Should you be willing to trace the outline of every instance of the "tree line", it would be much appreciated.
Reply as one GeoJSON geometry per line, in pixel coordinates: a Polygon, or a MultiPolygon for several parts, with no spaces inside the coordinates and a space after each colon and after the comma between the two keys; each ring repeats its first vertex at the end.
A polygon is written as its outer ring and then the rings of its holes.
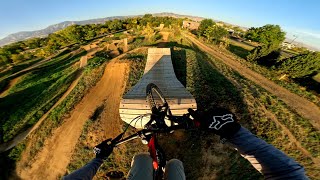
{"type": "MultiPolygon", "coordinates": [[[[250,40],[258,43],[259,45],[249,52],[246,58],[249,61],[260,64],[265,65],[283,74],[285,74],[292,78],[303,78],[312,76],[316,74],[320,73],[320,53],[306,50],[300,52],[300,54],[294,56],[286,59],[280,59],[281,45],[285,39],[286,34],[279,25],[268,24],[261,27],[252,27],[247,30],[243,36],[246,40],[250,40]]],[[[197,31],[198,36],[201,36],[206,38],[208,42],[220,42],[221,40],[226,41],[225,37],[229,35],[228,31],[223,27],[215,25],[217,24],[211,19],[205,19],[201,21],[201,22],[199,27],[197,31]]]]}
{"type": "Polygon", "coordinates": [[[183,20],[179,18],[167,17],[154,17],[150,14],[147,14],[142,17],[135,17],[123,19],[119,19],[109,20],[102,24],[77,25],[73,25],[69,26],[64,29],[54,33],[50,34],[44,38],[34,38],[23,41],[18,42],[7,45],[0,48],[0,66],[11,64],[13,65],[22,61],[28,60],[32,59],[36,57],[44,57],[54,53],[63,47],[73,44],[77,43],[81,44],[93,38],[106,34],[115,32],[121,30],[136,29],[140,30],[147,26],[150,27],[157,27],[161,24],[164,24],[165,27],[174,26],[181,26],[183,20]]]}

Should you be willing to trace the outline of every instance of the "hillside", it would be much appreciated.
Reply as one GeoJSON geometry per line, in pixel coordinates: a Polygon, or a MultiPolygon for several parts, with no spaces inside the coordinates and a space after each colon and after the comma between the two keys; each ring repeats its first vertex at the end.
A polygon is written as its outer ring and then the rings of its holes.
{"type": "MultiPolygon", "coordinates": [[[[94,24],[101,24],[105,23],[105,21],[117,19],[125,19],[131,17],[141,17],[144,15],[132,15],[130,16],[115,16],[103,18],[85,20],[81,21],[65,21],[57,24],[51,25],[44,29],[33,31],[23,31],[11,34],[6,37],[2,39],[0,39],[0,47],[11,43],[25,40],[30,38],[37,37],[44,37],[50,34],[65,28],[71,25],[75,24],[79,25],[94,24]]],[[[191,16],[187,15],[182,15],[171,13],[167,13],[163,12],[165,13],[157,13],[153,14],[153,16],[164,17],[169,16],[167,17],[184,18],[188,18],[197,21],[199,21],[203,19],[202,17],[191,16]]]]}

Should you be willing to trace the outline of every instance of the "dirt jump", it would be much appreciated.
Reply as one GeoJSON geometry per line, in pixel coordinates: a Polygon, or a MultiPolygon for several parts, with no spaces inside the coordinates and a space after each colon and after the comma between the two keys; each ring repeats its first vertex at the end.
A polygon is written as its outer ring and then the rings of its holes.
{"type": "MultiPolygon", "coordinates": [[[[120,115],[122,120],[129,124],[135,117],[143,114],[147,114],[151,113],[149,105],[146,101],[146,88],[149,83],[153,83],[157,85],[161,90],[169,105],[172,113],[176,115],[182,115],[188,112],[188,108],[196,109],[197,105],[195,100],[193,96],[185,88],[177,78],[174,71],[171,58],[171,53],[170,48],[148,48],[148,55],[143,77],[141,79],[129,92],[124,95],[119,107],[120,115]]],[[[149,121],[149,117],[144,117],[137,123],[135,123],[134,127],[139,128],[143,128],[145,124],[149,121]]]]}
{"type": "MultiPolygon", "coordinates": [[[[85,123],[99,105],[106,101],[106,106],[114,112],[118,111],[120,98],[125,87],[124,82],[127,70],[128,70],[128,65],[124,63],[119,63],[116,58],[107,64],[105,71],[101,79],[85,96],[70,114],[70,118],[65,119],[62,125],[54,131],[53,135],[45,141],[44,148],[36,155],[35,162],[32,162],[31,167],[25,166],[28,162],[24,162],[24,157],[19,163],[17,167],[17,174],[23,179],[57,179],[65,174],[67,166],[70,160],[73,151],[81,134],[83,127],[85,123]]],[[[110,122],[115,118],[119,118],[119,114],[115,113],[110,118],[110,122]]]]}

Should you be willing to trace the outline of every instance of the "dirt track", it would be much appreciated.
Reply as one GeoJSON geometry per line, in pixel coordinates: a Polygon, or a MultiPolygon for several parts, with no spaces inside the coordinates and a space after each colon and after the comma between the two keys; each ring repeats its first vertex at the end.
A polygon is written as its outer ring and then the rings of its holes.
{"type": "Polygon", "coordinates": [[[32,65],[31,66],[17,72],[3,79],[5,79],[13,77],[18,76],[21,74],[34,69],[46,63],[62,52],[66,50],[68,48],[65,48],[61,50],[57,53],[51,56],[36,63],[32,65]]]}
{"type": "Polygon", "coordinates": [[[0,92],[0,98],[2,98],[6,96],[10,89],[12,87],[19,81],[20,77],[17,77],[11,80],[10,81],[9,83],[3,92],[0,92]]]}
{"type": "Polygon", "coordinates": [[[4,143],[0,145],[0,152],[3,152],[15,146],[23,140],[30,134],[40,126],[43,121],[47,118],[51,111],[63,101],[70,93],[78,83],[80,79],[82,74],[82,70],[78,70],[77,75],[75,78],[75,79],[70,85],[67,90],[57,102],[41,117],[35,125],[23,132],[14,137],[11,141],[4,143]]]}
{"type": "Polygon", "coordinates": [[[303,117],[309,119],[311,124],[317,129],[320,130],[320,123],[319,119],[320,115],[320,108],[316,105],[308,100],[297,95],[269,80],[260,74],[255,72],[244,66],[239,62],[235,60],[231,59],[223,54],[205,45],[193,37],[186,34],[182,34],[190,40],[201,49],[206,52],[218,59],[222,61],[227,65],[238,72],[238,73],[257,84],[271,93],[275,95],[287,104],[291,108],[303,117]]]}
{"type": "MultiPolygon", "coordinates": [[[[119,63],[115,60],[113,60],[106,66],[104,74],[101,79],[80,102],[71,113],[71,117],[65,120],[61,126],[54,131],[53,136],[46,140],[43,150],[36,156],[35,161],[29,169],[18,165],[17,172],[20,177],[24,179],[56,179],[64,174],[71,157],[73,151],[80,135],[84,124],[99,105],[101,105],[105,100],[108,102],[106,106],[111,109],[118,109],[120,97],[124,88],[124,81],[127,68],[127,64],[123,63],[119,63]]],[[[20,163],[24,165],[23,158],[20,163]]],[[[114,116],[119,116],[119,114],[114,114],[114,116]]]]}

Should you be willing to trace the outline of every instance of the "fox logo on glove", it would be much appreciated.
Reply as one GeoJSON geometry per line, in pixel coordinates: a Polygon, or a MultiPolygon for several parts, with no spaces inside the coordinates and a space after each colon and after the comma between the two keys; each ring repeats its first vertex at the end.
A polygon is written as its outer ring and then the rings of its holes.
{"type": "Polygon", "coordinates": [[[234,122],[233,117],[233,115],[231,114],[224,114],[226,115],[218,116],[213,116],[213,120],[209,126],[210,130],[211,129],[219,130],[220,129],[225,125],[229,123],[234,122]]]}

